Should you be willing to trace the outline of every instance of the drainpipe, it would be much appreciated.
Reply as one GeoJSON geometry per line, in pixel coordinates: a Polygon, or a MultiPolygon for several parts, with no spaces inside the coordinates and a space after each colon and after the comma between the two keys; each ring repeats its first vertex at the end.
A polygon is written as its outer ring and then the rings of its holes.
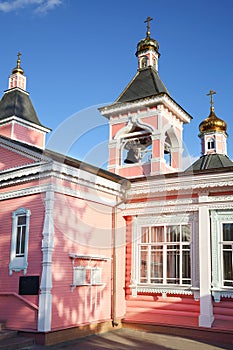
{"type": "Polygon", "coordinates": [[[113,249],[112,258],[112,305],[111,309],[112,317],[111,315],[112,321],[112,326],[114,327],[118,326],[117,317],[116,318],[117,312],[116,313],[117,295],[117,278],[116,274],[117,266],[116,243],[117,225],[117,212],[118,208],[121,204],[126,203],[127,195],[127,190],[129,190],[131,186],[131,183],[127,180],[123,180],[121,184],[121,190],[120,188],[121,193],[120,196],[116,196],[116,204],[113,208],[112,217],[112,245],[113,249]]]}

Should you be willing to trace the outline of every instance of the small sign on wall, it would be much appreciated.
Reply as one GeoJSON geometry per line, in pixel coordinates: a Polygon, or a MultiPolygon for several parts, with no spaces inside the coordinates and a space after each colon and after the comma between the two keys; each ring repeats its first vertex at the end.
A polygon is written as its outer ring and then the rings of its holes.
{"type": "Polygon", "coordinates": [[[19,280],[19,295],[38,295],[39,291],[39,276],[21,276],[19,280]]]}

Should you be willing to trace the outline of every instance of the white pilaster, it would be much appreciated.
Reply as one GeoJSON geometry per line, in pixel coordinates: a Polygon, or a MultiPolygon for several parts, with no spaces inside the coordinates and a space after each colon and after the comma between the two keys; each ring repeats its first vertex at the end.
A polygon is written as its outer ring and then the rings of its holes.
{"type": "Polygon", "coordinates": [[[51,295],[52,285],[52,255],[54,244],[54,224],[53,220],[54,198],[54,193],[55,192],[51,191],[46,192],[45,205],[45,214],[43,231],[42,250],[43,257],[42,264],[42,274],[40,288],[39,304],[38,321],[38,331],[43,332],[51,331],[52,298],[52,293],[51,295]]]}
{"type": "MultiPolygon", "coordinates": [[[[213,311],[212,299],[211,292],[211,260],[210,237],[210,222],[208,206],[200,203],[199,212],[199,246],[200,272],[199,270],[200,278],[200,304],[199,327],[206,327],[210,328],[214,320],[213,311]]],[[[207,196],[206,195],[199,197],[199,202],[206,202],[207,196]]]]}

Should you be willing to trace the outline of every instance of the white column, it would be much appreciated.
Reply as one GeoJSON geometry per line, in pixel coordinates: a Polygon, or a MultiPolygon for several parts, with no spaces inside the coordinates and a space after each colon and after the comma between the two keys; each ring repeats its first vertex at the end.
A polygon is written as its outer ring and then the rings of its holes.
{"type": "MultiPolygon", "coordinates": [[[[213,311],[212,299],[211,292],[211,258],[210,235],[210,222],[208,206],[200,203],[199,212],[199,263],[200,285],[200,304],[199,327],[206,327],[210,328],[214,320],[213,311]]],[[[208,196],[199,197],[199,202],[205,202],[208,196]]]]}
{"type": "Polygon", "coordinates": [[[52,296],[51,292],[52,288],[52,255],[54,244],[54,226],[53,219],[54,197],[54,193],[55,192],[51,191],[46,192],[45,205],[45,215],[43,231],[42,250],[43,257],[42,262],[42,272],[40,288],[39,304],[38,319],[38,331],[43,332],[51,331],[52,300],[52,296]]]}

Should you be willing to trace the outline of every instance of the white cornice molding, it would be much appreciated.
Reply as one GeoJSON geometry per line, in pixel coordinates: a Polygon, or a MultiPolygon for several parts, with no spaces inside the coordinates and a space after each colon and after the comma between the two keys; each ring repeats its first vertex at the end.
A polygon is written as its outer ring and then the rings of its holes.
{"type": "Polygon", "coordinates": [[[3,119],[0,121],[0,125],[4,124],[8,124],[13,121],[15,121],[20,124],[24,126],[26,126],[30,129],[37,129],[37,131],[39,131],[43,133],[47,133],[51,131],[50,129],[38,124],[30,122],[24,119],[18,117],[14,115],[3,119]]]}
{"type": "Polygon", "coordinates": [[[199,174],[195,175],[192,174],[188,175],[182,175],[175,176],[171,178],[165,176],[163,177],[159,175],[158,178],[153,179],[147,178],[147,181],[132,182],[130,191],[128,193],[129,198],[138,198],[145,197],[149,198],[158,194],[160,197],[162,192],[165,196],[167,192],[175,192],[186,193],[191,194],[193,191],[205,189],[206,190],[211,189],[217,189],[219,193],[219,188],[223,189],[224,188],[228,189],[229,187],[233,187],[233,182],[232,178],[233,172],[228,172],[226,173],[199,174]]]}
{"type": "Polygon", "coordinates": [[[170,110],[173,111],[174,114],[179,115],[180,119],[185,123],[189,123],[191,119],[190,115],[183,110],[179,105],[166,94],[162,94],[164,95],[159,95],[151,97],[141,99],[136,101],[121,103],[116,103],[109,106],[106,106],[102,108],[100,108],[100,111],[102,115],[108,118],[117,114],[117,113],[121,113],[130,111],[144,107],[148,107],[152,105],[163,104],[170,110]]]}
{"type": "MultiPolygon", "coordinates": [[[[75,169],[69,166],[64,164],[60,164],[56,162],[51,162],[49,163],[41,163],[33,164],[29,166],[22,168],[16,169],[13,171],[5,171],[0,174],[0,188],[4,188],[11,185],[17,185],[25,182],[29,183],[34,180],[42,180],[46,178],[57,178],[61,180],[66,181],[69,183],[74,183],[80,187],[81,186],[92,189],[93,191],[112,195],[117,196],[121,194],[121,185],[115,182],[108,179],[102,178],[101,176],[89,173],[87,171],[80,169],[75,169]]],[[[60,186],[59,189],[61,192],[77,196],[82,191],[76,190],[72,190],[64,186],[60,186]]],[[[89,193],[83,190],[83,197],[87,199],[90,195],[92,199],[92,194],[87,194],[89,193]]],[[[101,196],[96,193],[96,197],[101,196]]],[[[43,184],[42,187],[40,185],[39,188],[43,188],[43,184]]],[[[106,202],[109,201],[105,198],[106,202]]]]}

